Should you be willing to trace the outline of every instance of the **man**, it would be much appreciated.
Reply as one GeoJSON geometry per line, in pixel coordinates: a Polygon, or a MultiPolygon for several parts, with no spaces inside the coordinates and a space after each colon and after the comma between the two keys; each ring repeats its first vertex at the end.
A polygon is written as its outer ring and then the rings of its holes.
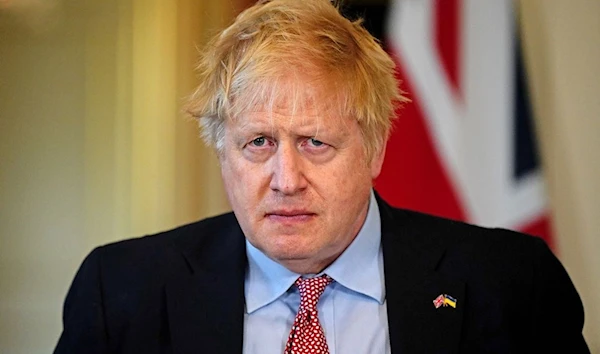
{"type": "Polygon", "coordinates": [[[462,353],[589,352],[581,334],[584,310],[567,273],[541,240],[504,230],[481,228],[391,207],[372,191],[372,181],[380,172],[395,106],[403,100],[395,83],[393,62],[359,23],[345,20],[328,0],[275,0],[260,2],[244,12],[205,49],[199,65],[201,84],[190,100],[189,112],[200,119],[205,139],[216,149],[221,166],[222,176],[233,212],[153,236],[103,246],[93,251],[82,264],[65,302],[64,329],[55,353],[462,353]]]}

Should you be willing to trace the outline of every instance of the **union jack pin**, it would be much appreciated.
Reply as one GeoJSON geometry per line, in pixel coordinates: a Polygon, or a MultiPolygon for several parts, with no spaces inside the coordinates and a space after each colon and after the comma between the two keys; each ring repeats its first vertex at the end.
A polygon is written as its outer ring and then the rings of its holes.
{"type": "Polygon", "coordinates": [[[446,294],[441,294],[433,300],[433,303],[436,309],[437,309],[443,306],[445,307],[447,306],[451,306],[452,308],[456,308],[456,306],[457,300],[451,296],[450,296],[446,294]]]}

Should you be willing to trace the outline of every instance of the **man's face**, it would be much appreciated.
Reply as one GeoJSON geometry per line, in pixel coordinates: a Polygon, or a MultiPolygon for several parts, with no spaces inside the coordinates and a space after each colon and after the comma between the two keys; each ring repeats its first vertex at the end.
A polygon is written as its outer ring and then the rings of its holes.
{"type": "Polygon", "coordinates": [[[293,114],[290,109],[283,107],[270,112],[253,111],[225,123],[225,143],[220,158],[222,175],[230,203],[248,241],[272,259],[298,273],[317,273],[336,259],[353,240],[362,226],[367,212],[372,180],[379,174],[383,157],[383,151],[367,163],[365,156],[362,137],[358,124],[355,120],[322,114],[309,108],[293,114]]]}

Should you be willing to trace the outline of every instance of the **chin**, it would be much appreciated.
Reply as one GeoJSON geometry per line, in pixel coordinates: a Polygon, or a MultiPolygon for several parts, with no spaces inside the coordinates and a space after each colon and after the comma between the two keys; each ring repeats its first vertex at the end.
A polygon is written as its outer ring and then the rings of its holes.
{"type": "Polygon", "coordinates": [[[281,245],[270,247],[264,251],[268,255],[278,263],[297,261],[302,261],[310,259],[315,258],[317,253],[314,249],[310,248],[304,248],[292,243],[293,244],[285,245],[286,246],[281,245]]]}

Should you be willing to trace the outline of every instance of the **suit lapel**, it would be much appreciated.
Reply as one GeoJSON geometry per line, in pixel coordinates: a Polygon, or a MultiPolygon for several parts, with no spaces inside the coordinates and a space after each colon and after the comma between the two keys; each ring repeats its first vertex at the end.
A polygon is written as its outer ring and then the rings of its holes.
{"type": "Polygon", "coordinates": [[[191,269],[191,273],[176,275],[166,284],[166,297],[169,326],[174,353],[180,354],[193,353],[237,354],[242,353],[244,301],[244,275],[246,264],[244,237],[236,222],[230,231],[220,231],[214,244],[204,244],[198,247],[185,250],[184,255],[191,269]]]}
{"type": "Polygon", "coordinates": [[[393,210],[379,199],[382,223],[382,238],[388,318],[392,353],[452,353],[458,350],[465,297],[465,284],[458,280],[449,278],[437,272],[436,268],[443,256],[446,246],[444,236],[421,231],[428,225],[418,225],[410,216],[408,212],[393,210]],[[441,294],[448,294],[457,300],[456,308],[449,306],[436,308],[432,301],[441,294]]]}

